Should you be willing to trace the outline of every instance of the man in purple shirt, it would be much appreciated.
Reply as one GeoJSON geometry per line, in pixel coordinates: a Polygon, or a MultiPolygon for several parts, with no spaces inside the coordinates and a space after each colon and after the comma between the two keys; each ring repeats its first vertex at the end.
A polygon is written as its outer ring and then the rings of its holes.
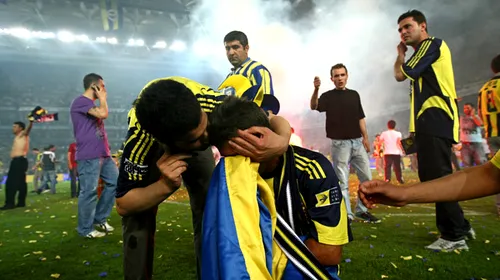
{"type": "Polygon", "coordinates": [[[105,233],[95,230],[94,226],[106,232],[115,230],[106,222],[114,204],[118,171],[116,165],[111,157],[106,133],[103,120],[108,117],[107,94],[102,76],[92,73],[85,76],[83,80],[85,92],[80,96],[74,99],[70,109],[74,135],[77,144],[76,155],[77,167],[81,189],[78,199],[78,225],[77,230],[80,235],[89,238],[104,237],[105,233]],[[105,183],[105,187],[98,202],[97,200],[97,184],[100,177],[105,183]],[[99,100],[99,107],[94,103],[99,100]]]}

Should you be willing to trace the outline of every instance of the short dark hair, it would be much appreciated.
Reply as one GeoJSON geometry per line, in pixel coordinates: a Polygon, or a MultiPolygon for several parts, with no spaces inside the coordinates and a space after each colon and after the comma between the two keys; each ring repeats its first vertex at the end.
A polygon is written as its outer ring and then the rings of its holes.
{"type": "Polygon", "coordinates": [[[235,41],[236,40],[240,42],[243,47],[247,46],[248,44],[248,39],[245,33],[244,33],[240,31],[232,31],[225,35],[224,39],[224,43],[227,42],[235,41]]]}
{"type": "Polygon", "coordinates": [[[268,118],[264,111],[255,103],[246,99],[233,96],[229,96],[219,105],[215,107],[209,118],[210,123],[208,129],[208,133],[211,145],[213,145],[219,148],[226,142],[237,135],[237,129],[244,130],[253,126],[257,126],[270,128],[270,123],[268,118]]]}
{"type": "Polygon", "coordinates": [[[338,63],[334,65],[331,68],[330,73],[333,78],[333,74],[332,74],[334,69],[340,69],[344,68],[346,72],[347,75],[348,73],[348,71],[345,65],[341,63],[338,63]]]}
{"type": "Polygon", "coordinates": [[[83,84],[84,90],[86,90],[90,88],[93,83],[97,83],[100,81],[98,80],[103,80],[102,76],[99,75],[94,73],[90,73],[85,76],[83,80],[83,84]]]}
{"type": "Polygon", "coordinates": [[[491,64],[491,68],[494,73],[499,73],[500,71],[500,54],[498,55],[492,59],[491,64]]]}
{"type": "Polygon", "coordinates": [[[37,148],[33,148],[32,151],[39,151],[39,149],[37,148]]]}
{"type": "Polygon", "coordinates": [[[136,117],[142,129],[149,133],[161,143],[169,145],[183,137],[191,131],[199,126],[201,118],[201,107],[193,92],[180,82],[168,79],[159,79],[148,84],[142,91],[138,98],[134,103],[136,117]]]}
{"type": "Polygon", "coordinates": [[[49,151],[51,149],[54,148],[56,147],[52,144],[51,144],[47,147],[49,151]]]}
{"type": "Polygon", "coordinates": [[[389,120],[387,124],[388,128],[390,129],[394,129],[396,126],[396,122],[393,120],[389,120]]]}
{"type": "Polygon", "coordinates": [[[26,128],[25,123],[20,121],[17,121],[12,124],[17,125],[24,130],[26,128]]]}
{"type": "Polygon", "coordinates": [[[464,106],[467,105],[471,106],[473,109],[475,107],[472,103],[468,102],[464,104],[464,106]]]}
{"type": "MultiPolygon", "coordinates": [[[[419,24],[425,23],[427,24],[427,21],[425,16],[421,11],[413,9],[406,12],[399,16],[397,23],[399,24],[401,21],[407,18],[411,17],[419,24]]],[[[426,33],[427,31],[427,26],[426,27],[426,33]]]]}

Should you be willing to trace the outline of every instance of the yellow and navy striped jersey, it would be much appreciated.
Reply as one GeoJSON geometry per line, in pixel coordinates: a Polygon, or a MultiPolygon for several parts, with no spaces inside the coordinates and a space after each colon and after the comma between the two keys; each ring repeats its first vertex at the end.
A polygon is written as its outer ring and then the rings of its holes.
{"type": "Polygon", "coordinates": [[[500,136],[499,132],[500,130],[500,73],[491,79],[480,89],[478,99],[478,111],[483,121],[485,132],[485,138],[496,137],[500,136]]]}
{"type": "MultiPolygon", "coordinates": [[[[135,107],[128,112],[128,130],[126,138],[122,148],[123,152],[121,157],[119,173],[116,192],[116,197],[121,197],[134,188],[145,187],[159,180],[161,175],[156,166],[156,162],[161,156],[163,152],[159,145],[151,135],[142,129],[135,115],[135,107]]],[[[204,85],[183,77],[168,77],[154,80],[147,84],[144,88],[146,88],[153,83],[162,80],[173,80],[183,84],[197,97],[203,111],[210,114],[215,106],[221,103],[226,96],[204,85]]]]}
{"type": "MultiPolygon", "coordinates": [[[[41,152],[36,155],[36,160],[35,164],[38,164],[40,162],[41,162],[43,154],[43,152],[42,154],[41,152]]],[[[42,171],[42,166],[40,165],[38,165],[37,170],[38,171],[42,171]]]]}
{"type": "MultiPolygon", "coordinates": [[[[269,94],[274,95],[274,93],[271,75],[266,67],[260,63],[249,58],[247,58],[243,64],[239,67],[234,69],[227,75],[226,79],[233,75],[241,75],[247,78],[250,82],[252,86],[260,85],[256,92],[261,91],[265,94],[269,94]]],[[[251,101],[255,96],[253,97],[247,96],[251,101]]]]}
{"type": "Polygon", "coordinates": [[[500,169],[500,150],[496,152],[496,153],[490,161],[493,165],[499,169],[500,169]]]}
{"type": "MultiPolygon", "coordinates": [[[[347,211],[340,187],[339,181],[331,164],[326,157],[319,153],[292,145],[295,164],[295,172],[296,184],[288,183],[289,186],[298,186],[302,206],[292,206],[293,213],[299,213],[297,219],[294,220],[294,232],[304,241],[311,238],[322,244],[334,246],[341,246],[353,240],[348,220],[347,211]]],[[[275,241],[273,247],[273,279],[282,279],[288,272],[288,267],[293,263],[281,249],[275,241]]],[[[278,169],[271,179],[265,179],[268,184],[273,187],[276,204],[280,203],[278,198],[279,186],[283,186],[287,163],[285,155],[282,159],[282,168],[278,169]]],[[[336,266],[324,266],[328,270],[339,268],[336,266]]]]}
{"type": "Polygon", "coordinates": [[[411,58],[402,65],[402,71],[407,78],[411,80],[411,91],[410,95],[411,99],[410,118],[410,132],[423,133],[452,140],[456,143],[459,141],[459,121],[457,99],[455,87],[451,53],[445,41],[434,37],[430,37],[419,44],[411,58]]]}
{"type": "MultiPolygon", "coordinates": [[[[312,238],[320,243],[328,245],[342,245],[352,241],[352,236],[348,221],[345,203],[343,199],[338,177],[337,177],[331,164],[326,157],[319,153],[296,146],[292,146],[294,151],[295,169],[295,174],[303,206],[302,212],[303,216],[301,220],[306,221],[306,223],[297,223],[295,228],[298,235],[305,234],[308,238],[312,238]]],[[[284,179],[279,177],[285,172],[282,169],[287,165],[282,162],[282,167],[274,177],[269,179],[265,179],[270,186],[276,185],[277,181],[284,179]]]]}

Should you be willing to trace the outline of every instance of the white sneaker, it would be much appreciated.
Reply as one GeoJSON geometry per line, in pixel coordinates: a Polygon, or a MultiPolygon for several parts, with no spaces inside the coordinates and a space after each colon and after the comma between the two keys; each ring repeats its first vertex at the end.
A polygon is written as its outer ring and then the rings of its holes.
{"type": "Polygon", "coordinates": [[[86,238],[90,238],[90,239],[103,237],[107,235],[106,234],[102,232],[95,230],[91,231],[90,233],[86,235],[86,238]]]}
{"type": "Polygon", "coordinates": [[[466,235],[465,240],[475,240],[476,238],[476,233],[474,229],[472,228],[471,228],[466,235]]]}
{"type": "Polygon", "coordinates": [[[95,226],[102,230],[106,232],[110,232],[114,231],[114,227],[112,227],[106,220],[106,222],[99,224],[95,224],[95,226]]]}
{"type": "Polygon", "coordinates": [[[425,247],[426,249],[433,250],[437,250],[446,252],[450,252],[456,250],[467,250],[469,249],[465,241],[466,240],[454,241],[450,241],[440,238],[433,243],[425,247]]]}

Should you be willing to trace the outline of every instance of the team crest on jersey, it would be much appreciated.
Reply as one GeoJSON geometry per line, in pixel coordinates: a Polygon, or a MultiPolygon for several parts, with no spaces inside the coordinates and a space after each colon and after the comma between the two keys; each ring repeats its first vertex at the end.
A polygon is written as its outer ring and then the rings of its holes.
{"type": "Polygon", "coordinates": [[[137,175],[143,175],[147,173],[148,171],[148,165],[142,165],[136,164],[129,160],[130,159],[125,158],[123,164],[124,171],[130,174],[137,175]]]}
{"type": "Polygon", "coordinates": [[[335,204],[340,204],[341,202],[342,196],[338,188],[331,188],[331,189],[321,192],[315,195],[317,202],[315,206],[316,207],[323,207],[335,204]]]}

